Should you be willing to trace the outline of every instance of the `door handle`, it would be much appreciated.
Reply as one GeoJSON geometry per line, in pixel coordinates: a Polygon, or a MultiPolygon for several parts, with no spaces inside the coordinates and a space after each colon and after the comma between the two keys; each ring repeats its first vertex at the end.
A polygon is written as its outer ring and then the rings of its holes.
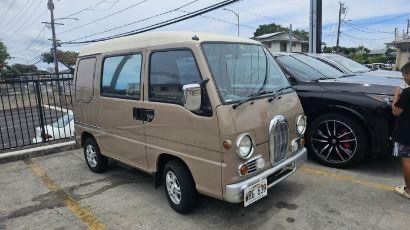
{"type": "Polygon", "coordinates": [[[154,119],[155,115],[155,113],[153,109],[149,109],[141,108],[134,107],[133,110],[133,118],[136,120],[138,120],[150,122],[154,119]]]}

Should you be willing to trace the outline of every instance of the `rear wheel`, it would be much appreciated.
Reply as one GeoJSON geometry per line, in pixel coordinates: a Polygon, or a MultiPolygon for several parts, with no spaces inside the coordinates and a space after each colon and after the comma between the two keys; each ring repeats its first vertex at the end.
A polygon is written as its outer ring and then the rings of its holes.
{"type": "Polygon", "coordinates": [[[103,156],[100,151],[99,147],[93,138],[88,138],[84,143],[84,154],[86,162],[90,170],[94,172],[99,173],[106,171],[108,166],[108,161],[107,157],[103,156]]]}
{"type": "Polygon", "coordinates": [[[357,123],[356,121],[349,117],[337,114],[328,114],[316,118],[309,127],[307,134],[307,142],[310,154],[319,161],[327,166],[343,168],[344,167],[350,167],[362,162],[368,150],[368,140],[365,132],[362,126],[357,123]]]}
{"type": "Polygon", "coordinates": [[[188,168],[183,164],[179,161],[174,160],[169,162],[164,166],[163,175],[163,183],[165,186],[165,192],[170,205],[176,211],[180,213],[186,213],[192,210],[195,206],[197,197],[197,193],[194,181],[188,168]]]}

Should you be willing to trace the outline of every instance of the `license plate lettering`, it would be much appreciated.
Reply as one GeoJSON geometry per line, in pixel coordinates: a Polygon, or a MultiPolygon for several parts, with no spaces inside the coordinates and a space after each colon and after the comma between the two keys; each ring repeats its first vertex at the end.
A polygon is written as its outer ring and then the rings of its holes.
{"type": "Polygon", "coordinates": [[[244,194],[244,205],[245,207],[253,203],[267,195],[267,180],[265,179],[253,185],[246,188],[245,187],[244,194]]]}

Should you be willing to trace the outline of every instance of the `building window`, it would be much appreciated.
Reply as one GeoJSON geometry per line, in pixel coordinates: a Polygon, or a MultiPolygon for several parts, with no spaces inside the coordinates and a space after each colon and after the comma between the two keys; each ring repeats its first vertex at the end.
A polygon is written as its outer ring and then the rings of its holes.
{"type": "Polygon", "coordinates": [[[156,52],[151,55],[150,65],[149,86],[149,100],[183,105],[183,90],[182,92],[183,85],[196,83],[200,83],[202,79],[192,52],[187,50],[175,50],[171,51],[166,51],[156,52]]]}
{"type": "Polygon", "coordinates": [[[287,52],[287,42],[280,42],[280,52],[287,52]]]}
{"type": "Polygon", "coordinates": [[[141,70],[142,54],[131,54],[129,55],[117,56],[109,57],[104,59],[102,80],[101,95],[110,97],[114,97],[135,99],[139,99],[140,95],[140,82],[141,70]]]}

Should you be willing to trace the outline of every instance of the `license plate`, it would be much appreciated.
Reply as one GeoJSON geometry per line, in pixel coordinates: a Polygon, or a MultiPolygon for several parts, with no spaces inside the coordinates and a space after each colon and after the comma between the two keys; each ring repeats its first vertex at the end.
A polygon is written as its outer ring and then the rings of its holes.
{"type": "Polygon", "coordinates": [[[267,180],[265,179],[253,185],[246,188],[245,187],[244,194],[244,207],[246,207],[251,204],[264,197],[267,196],[267,180]]]}

